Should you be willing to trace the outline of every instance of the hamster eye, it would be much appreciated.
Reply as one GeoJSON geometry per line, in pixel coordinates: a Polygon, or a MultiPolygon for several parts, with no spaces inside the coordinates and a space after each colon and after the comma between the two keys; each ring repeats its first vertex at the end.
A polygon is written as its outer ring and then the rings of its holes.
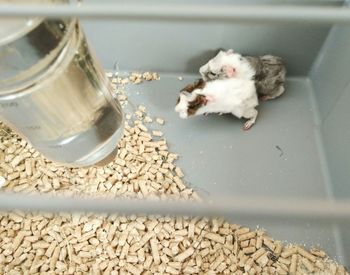
{"type": "Polygon", "coordinates": [[[241,57],[238,59],[241,61],[244,59],[241,57]]]}
{"type": "Polygon", "coordinates": [[[214,77],[218,75],[217,74],[213,72],[209,72],[210,75],[214,77]]]}

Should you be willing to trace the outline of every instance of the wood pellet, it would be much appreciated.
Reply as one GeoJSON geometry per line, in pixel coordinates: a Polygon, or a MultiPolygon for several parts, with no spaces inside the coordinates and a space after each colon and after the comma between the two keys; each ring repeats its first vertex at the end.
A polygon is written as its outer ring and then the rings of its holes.
{"type": "MultiPolygon", "coordinates": [[[[265,232],[227,223],[222,219],[212,219],[193,217],[136,216],[77,214],[44,214],[16,211],[0,214],[0,274],[181,274],[349,274],[344,267],[329,259],[324,251],[319,248],[308,249],[297,245],[285,245],[268,237],[265,232]]],[[[147,108],[141,104],[134,113],[126,115],[125,133],[118,146],[119,151],[115,160],[104,167],[76,168],[68,168],[52,163],[44,158],[33,148],[4,125],[0,123],[0,190],[31,193],[37,192],[53,194],[151,198],[165,196],[169,198],[199,200],[198,194],[186,186],[186,175],[176,164],[177,155],[168,151],[164,133],[158,128],[165,123],[164,119],[158,118],[152,119],[146,112],[147,108]]],[[[147,72],[131,74],[128,78],[121,78],[109,73],[120,98],[126,101],[127,97],[118,85],[124,85],[130,82],[134,84],[159,79],[157,74],[147,72]]]]}

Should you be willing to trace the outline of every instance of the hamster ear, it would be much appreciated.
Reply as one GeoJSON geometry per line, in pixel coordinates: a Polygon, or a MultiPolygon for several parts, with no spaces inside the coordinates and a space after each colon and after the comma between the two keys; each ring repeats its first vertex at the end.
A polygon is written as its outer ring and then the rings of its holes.
{"type": "Polygon", "coordinates": [[[218,53],[218,55],[226,55],[226,51],[224,50],[220,50],[218,53]]]}
{"type": "Polygon", "coordinates": [[[200,79],[197,80],[197,86],[202,85],[203,85],[204,81],[201,77],[200,79]]]}
{"type": "Polygon", "coordinates": [[[232,68],[234,67],[228,65],[224,65],[222,68],[222,70],[226,75],[228,77],[232,77],[234,76],[236,72],[235,68],[232,68]]]}
{"type": "Polygon", "coordinates": [[[234,53],[234,50],[232,49],[230,49],[226,51],[226,54],[229,55],[234,53]]]}

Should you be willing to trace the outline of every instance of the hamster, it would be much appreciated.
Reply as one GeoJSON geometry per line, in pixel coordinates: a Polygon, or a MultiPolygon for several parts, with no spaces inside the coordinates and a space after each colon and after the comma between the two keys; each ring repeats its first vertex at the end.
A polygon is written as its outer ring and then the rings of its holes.
{"type": "Polygon", "coordinates": [[[236,78],[253,79],[255,82],[257,92],[261,100],[268,100],[276,98],[283,94],[285,90],[284,86],[286,77],[286,69],[280,57],[270,55],[258,56],[260,57],[242,56],[231,49],[227,51],[221,51],[207,63],[201,67],[199,71],[205,81],[228,78],[236,78]]]}
{"type": "Polygon", "coordinates": [[[248,119],[243,126],[244,131],[250,129],[256,121],[258,112],[255,108],[258,106],[258,100],[255,85],[253,80],[232,78],[227,78],[206,82],[200,79],[193,84],[187,85],[180,93],[175,110],[181,118],[185,119],[189,117],[210,113],[230,113],[239,118],[244,118],[248,119]]]}

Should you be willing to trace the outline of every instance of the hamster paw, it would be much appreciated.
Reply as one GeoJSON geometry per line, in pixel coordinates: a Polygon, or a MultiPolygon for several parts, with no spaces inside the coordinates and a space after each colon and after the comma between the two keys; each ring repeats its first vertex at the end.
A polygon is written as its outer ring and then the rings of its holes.
{"type": "Polygon", "coordinates": [[[265,96],[260,96],[259,99],[260,101],[264,101],[271,100],[275,98],[274,96],[264,95],[265,96]]]}
{"type": "Polygon", "coordinates": [[[259,100],[264,101],[271,100],[276,98],[280,96],[284,93],[285,89],[283,86],[281,86],[277,88],[273,94],[269,95],[263,95],[259,97],[259,100]]]}
{"type": "Polygon", "coordinates": [[[245,122],[243,128],[244,131],[246,131],[250,129],[254,124],[254,121],[253,120],[249,120],[245,122]]]}

